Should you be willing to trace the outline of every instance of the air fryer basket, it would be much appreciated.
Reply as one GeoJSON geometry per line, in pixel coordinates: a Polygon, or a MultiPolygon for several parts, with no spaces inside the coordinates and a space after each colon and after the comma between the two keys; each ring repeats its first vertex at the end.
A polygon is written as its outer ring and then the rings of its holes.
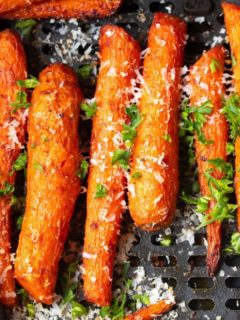
{"type": "MultiPolygon", "coordinates": [[[[97,61],[98,38],[94,26],[100,26],[108,23],[120,25],[127,29],[135,38],[139,40],[145,49],[147,34],[154,12],[158,11],[167,12],[182,17],[187,17],[189,38],[186,49],[185,64],[188,66],[200,56],[203,50],[210,48],[213,43],[219,43],[224,40],[223,26],[223,17],[220,0],[125,0],[118,14],[110,18],[102,20],[83,22],[71,20],[69,22],[53,20],[43,20],[38,23],[35,31],[29,40],[24,40],[28,55],[31,73],[36,74],[45,66],[56,61],[64,62],[76,68],[87,63],[97,61]],[[87,36],[73,49],[73,45],[79,24],[87,36]]],[[[206,249],[204,245],[205,230],[195,232],[195,243],[192,247],[188,242],[176,243],[168,247],[159,246],[156,239],[160,232],[149,233],[136,229],[136,237],[138,241],[133,247],[129,256],[131,264],[130,273],[139,265],[144,266],[147,277],[161,277],[174,288],[177,302],[185,301],[186,309],[177,308],[179,320],[200,319],[214,319],[235,320],[240,319],[240,256],[223,254],[220,272],[212,279],[208,277],[205,261],[206,249]]],[[[223,239],[225,246],[229,241],[229,235],[234,229],[234,225],[225,224],[223,228],[223,239]]],[[[171,226],[172,238],[177,238],[181,232],[182,227],[179,223],[180,219],[171,226]]],[[[85,95],[91,95],[92,87],[85,83],[85,95]]],[[[11,22],[1,21],[2,30],[7,26],[11,26],[11,22]]],[[[0,311],[0,320],[6,320],[4,310],[0,311]]]]}

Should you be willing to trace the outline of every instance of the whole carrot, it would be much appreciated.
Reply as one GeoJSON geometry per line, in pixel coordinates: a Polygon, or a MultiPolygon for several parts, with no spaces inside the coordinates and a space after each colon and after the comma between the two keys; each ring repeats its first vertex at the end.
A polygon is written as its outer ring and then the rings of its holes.
{"type": "Polygon", "coordinates": [[[228,136],[228,129],[227,122],[224,116],[221,112],[223,106],[222,99],[225,91],[223,83],[224,61],[225,55],[223,47],[215,47],[207,52],[191,67],[190,74],[191,93],[190,102],[194,109],[193,117],[194,117],[196,130],[195,139],[195,147],[201,193],[203,197],[209,197],[208,211],[209,219],[217,220],[207,225],[207,237],[208,241],[207,260],[207,265],[210,276],[214,274],[219,264],[221,249],[221,224],[217,216],[214,219],[213,214],[216,210],[217,200],[212,196],[211,185],[208,173],[212,170],[211,175],[216,179],[220,179],[224,176],[220,171],[216,169],[215,162],[220,160],[225,161],[227,156],[226,152],[228,136]],[[201,117],[206,118],[201,123],[201,117]]]}
{"type": "MultiPolygon", "coordinates": [[[[233,78],[235,89],[236,94],[240,96],[240,6],[228,3],[223,3],[222,5],[224,13],[224,18],[228,37],[230,44],[232,55],[233,69],[233,73],[234,77],[233,78]]],[[[235,190],[238,205],[237,214],[237,228],[240,233],[240,169],[239,171],[240,163],[240,138],[238,134],[234,137],[235,141],[235,190]]]]}
{"type": "Polygon", "coordinates": [[[41,1],[40,3],[36,3],[21,9],[11,11],[6,13],[0,14],[2,18],[11,19],[22,19],[37,18],[35,19],[44,18],[60,18],[67,19],[74,18],[99,17],[103,17],[108,16],[114,13],[119,7],[122,1],[123,0],[57,0],[52,0],[50,1],[41,1]]]}
{"type": "Polygon", "coordinates": [[[93,120],[93,127],[91,143],[91,166],[88,180],[87,203],[87,217],[85,229],[85,235],[83,255],[83,259],[84,273],[83,277],[84,283],[84,292],[86,300],[101,306],[109,305],[112,297],[112,277],[114,260],[118,237],[120,230],[121,219],[124,208],[125,173],[122,167],[126,168],[128,163],[129,153],[124,146],[122,137],[123,125],[127,119],[126,110],[129,106],[131,95],[131,80],[136,77],[135,69],[139,69],[140,53],[140,48],[137,42],[128,35],[122,28],[115,26],[106,26],[101,29],[100,38],[100,59],[101,64],[98,78],[96,95],[97,112],[93,120]]]}
{"type": "Polygon", "coordinates": [[[28,148],[27,187],[26,210],[20,235],[15,264],[15,275],[19,283],[38,301],[50,304],[53,300],[53,293],[57,277],[58,264],[68,232],[70,220],[74,209],[75,201],[80,191],[80,181],[76,174],[79,166],[80,159],[78,130],[79,114],[79,104],[82,98],[77,79],[71,68],[60,64],[48,66],[40,75],[40,83],[33,92],[29,117],[28,130],[29,135],[28,148]]]}
{"type": "Polygon", "coordinates": [[[22,150],[25,141],[26,121],[27,112],[23,106],[16,111],[14,105],[20,92],[17,81],[26,78],[27,74],[26,60],[24,50],[20,38],[10,30],[6,30],[0,33],[0,102],[1,106],[0,121],[0,186],[0,302],[9,306],[13,306],[16,302],[15,286],[11,261],[10,257],[11,249],[11,241],[10,228],[11,224],[10,217],[11,198],[14,188],[15,178],[15,174],[12,174],[13,165],[22,150]]]}
{"type": "Polygon", "coordinates": [[[174,305],[168,301],[167,301],[161,300],[163,301],[160,301],[155,304],[150,305],[144,308],[137,311],[136,312],[125,317],[124,320],[150,320],[155,318],[166,313],[172,309],[174,305]]]}
{"type": "Polygon", "coordinates": [[[174,217],[178,192],[178,132],[179,98],[180,71],[183,60],[183,55],[186,31],[186,26],[185,22],[175,17],[162,13],[156,13],[148,37],[148,52],[145,57],[144,62],[142,90],[142,96],[139,105],[142,121],[138,129],[138,132],[133,149],[131,169],[131,176],[129,184],[129,206],[131,215],[136,225],[147,230],[152,230],[167,226],[171,223],[174,217]]]}

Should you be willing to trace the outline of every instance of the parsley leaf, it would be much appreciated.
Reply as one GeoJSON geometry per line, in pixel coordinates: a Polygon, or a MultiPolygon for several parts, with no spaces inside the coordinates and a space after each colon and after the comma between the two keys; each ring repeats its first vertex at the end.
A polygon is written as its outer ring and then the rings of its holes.
{"type": "Polygon", "coordinates": [[[148,295],[144,294],[136,294],[132,296],[133,300],[137,301],[135,302],[139,301],[143,304],[145,305],[149,305],[150,304],[150,300],[148,295]]]}
{"type": "Polygon", "coordinates": [[[23,153],[21,153],[13,164],[12,170],[15,171],[20,171],[26,168],[27,162],[27,154],[25,150],[23,153]]]}
{"type": "Polygon", "coordinates": [[[80,163],[80,167],[77,172],[77,176],[83,180],[83,178],[84,180],[88,172],[89,165],[87,161],[86,160],[82,160],[81,165],[80,163]]]}
{"type": "Polygon", "coordinates": [[[11,103],[12,108],[13,107],[12,111],[13,113],[20,109],[21,108],[28,108],[30,107],[30,103],[28,103],[27,98],[27,93],[23,91],[18,91],[16,95],[16,98],[15,102],[11,103]]]}
{"type": "Polygon", "coordinates": [[[210,69],[212,73],[214,73],[218,70],[217,69],[221,71],[222,67],[221,69],[221,65],[220,63],[217,59],[213,58],[212,59],[210,65],[210,69]]]}
{"type": "Polygon", "coordinates": [[[112,159],[112,165],[117,164],[119,164],[122,168],[127,169],[129,168],[128,161],[129,163],[130,153],[130,152],[126,150],[121,149],[117,149],[116,151],[115,149],[112,159]]]}
{"type": "Polygon", "coordinates": [[[172,244],[173,240],[171,236],[169,235],[167,236],[166,236],[163,238],[159,240],[161,246],[170,246],[172,244]]]}
{"type": "Polygon", "coordinates": [[[123,319],[124,315],[125,315],[125,311],[124,311],[127,300],[127,298],[126,293],[121,294],[119,297],[114,299],[113,303],[111,306],[103,307],[100,311],[100,316],[103,317],[108,317],[112,319],[117,320],[123,319]]]}
{"type": "Polygon", "coordinates": [[[77,74],[81,79],[85,79],[90,77],[89,76],[91,75],[93,69],[91,65],[89,64],[85,64],[87,65],[80,66],[77,71],[77,74]]]}
{"type": "Polygon", "coordinates": [[[39,81],[36,77],[30,75],[30,78],[28,79],[23,80],[19,80],[17,81],[17,85],[22,88],[25,88],[32,89],[39,85],[40,82],[39,81]]]}
{"type": "Polygon", "coordinates": [[[142,177],[142,174],[140,172],[136,172],[132,174],[132,178],[134,179],[138,179],[142,177]]]}
{"type": "Polygon", "coordinates": [[[20,231],[22,227],[23,217],[24,216],[19,216],[17,219],[16,223],[17,227],[17,230],[20,231]]]}
{"type": "Polygon", "coordinates": [[[0,197],[2,196],[6,196],[10,195],[14,192],[15,188],[14,185],[10,184],[9,182],[5,182],[4,186],[6,186],[2,189],[0,189],[0,197]]]}
{"type": "Polygon", "coordinates": [[[26,305],[26,306],[28,314],[29,317],[34,318],[35,316],[35,308],[33,304],[29,303],[26,305]]]}
{"type": "Polygon", "coordinates": [[[34,164],[34,168],[39,171],[42,172],[44,172],[44,170],[43,166],[39,163],[35,161],[34,164]]]}
{"type": "Polygon", "coordinates": [[[82,103],[80,107],[84,111],[87,118],[91,118],[96,114],[97,110],[97,106],[96,102],[91,102],[93,103],[82,103]]]}
{"type": "Polygon", "coordinates": [[[165,134],[163,137],[164,140],[170,143],[172,142],[172,139],[170,135],[169,134],[165,134]]]}
{"type": "Polygon", "coordinates": [[[99,183],[98,182],[96,189],[95,198],[104,198],[108,193],[107,188],[103,185],[99,183]]]}
{"type": "Polygon", "coordinates": [[[71,305],[72,307],[72,314],[73,320],[78,317],[80,317],[88,314],[88,309],[84,306],[78,302],[76,301],[72,301],[71,305]]]}
{"type": "Polygon", "coordinates": [[[234,93],[226,100],[223,108],[222,111],[226,116],[230,125],[230,136],[234,141],[240,134],[240,96],[234,93]]]}
{"type": "Polygon", "coordinates": [[[236,232],[231,235],[231,246],[225,249],[225,251],[233,253],[240,254],[240,233],[238,232],[236,232]]]}
{"type": "Polygon", "coordinates": [[[232,54],[231,55],[232,65],[234,68],[237,64],[237,61],[235,56],[232,54]]]}
{"type": "Polygon", "coordinates": [[[128,125],[124,124],[123,127],[122,133],[123,141],[125,142],[130,142],[130,144],[128,143],[129,147],[131,147],[131,144],[136,137],[137,136],[137,132],[136,128],[138,127],[141,122],[141,118],[140,113],[138,107],[134,104],[126,108],[126,114],[130,117],[131,123],[128,125]]]}
{"type": "Polygon", "coordinates": [[[129,141],[131,141],[132,142],[135,138],[137,136],[137,132],[135,128],[129,125],[123,124],[123,128],[122,133],[123,140],[124,142],[129,141]]]}
{"type": "Polygon", "coordinates": [[[33,19],[27,19],[25,20],[20,20],[16,22],[15,27],[17,29],[21,32],[23,36],[28,37],[29,37],[34,27],[37,23],[37,21],[33,19]]]}

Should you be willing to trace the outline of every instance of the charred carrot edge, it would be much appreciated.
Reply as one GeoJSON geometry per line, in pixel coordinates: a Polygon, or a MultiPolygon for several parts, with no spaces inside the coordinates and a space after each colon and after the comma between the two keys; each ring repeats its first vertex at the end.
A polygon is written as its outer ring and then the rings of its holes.
{"type": "Polygon", "coordinates": [[[126,33],[123,29],[116,26],[106,26],[101,29],[100,40],[100,48],[101,66],[97,84],[97,88],[95,96],[98,109],[93,121],[93,128],[91,142],[91,164],[88,181],[87,202],[87,218],[85,228],[85,237],[83,253],[83,259],[84,273],[83,277],[84,283],[84,293],[86,300],[101,306],[109,305],[112,297],[112,280],[113,266],[117,242],[120,231],[121,217],[124,210],[124,191],[126,183],[123,169],[118,164],[112,164],[112,157],[115,150],[120,149],[125,149],[121,139],[121,132],[123,128],[123,123],[126,122],[126,107],[129,105],[131,96],[131,80],[136,77],[135,69],[139,69],[140,59],[140,48],[137,42],[126,33]],[[103,185],[107,190],[106,195],[102,198],[96,198],[97,184],[103,185]]]}
{"type": "Polygon", "coordinates": [[[0,3],[0,14],[7,12],[11,10],[13,10],[17,9],[22,8],[33,5],[33,4],[44,0],[1,0],[0,3]]]}
{"type": "Polygon", "coordinates": [[[150,320],[156,317],[166,313],[170,311],[173,307],[175,305],[167,301],[162,300],[155,304],[149,305],[148,307],[141,309],[134,313],[125,317],[124,320],[150,320]]]}
{"type": "Polygon", "coordinates": [[[11,19],[46,18],[62,18],[67,19],[74,18],[97,17],[103,17],[111,15],[118,9],[122,2],[122,0],[110,0],[106,1],[102,0],[55,0],[51,1],[45,1],[42,3],[37,3],[22,9],[10,11],[5,14],[4,13],[0,15],[2,18],[11,19]]]}
{"type": "Polygon", "coordinates": [[[142,85],[142,96],[139,104],[139,108],[142,115],[142,121],[139,127],[133,150],[132,157],[131,171],[132,175],[138,171],[140,178],[136,179],[130,178],[129,187],[129,206],[131,215],[136,225],[147,230],[154,230],[169,225],[173,220],[175,211],[178,192],[179,177],[178,170],[178,133],[179,99],[180,70],[182,65],[186,31],[186,26],[185,22],[175,17],[162,13],[156,13],[149,33],[148,42],[148,51],[145,57],[143,75],[144,81],[142,85]]]}
{"type": "MultiPolygon", "coordinates": [[[[10,30],[6,30],[0,33],[0,101],[1,105],[0,122],[0,173],[0,189],[6,189],[6,183],[14,185],[15,181],[15,174],[11,175],[13,164],[21,151],[25,138],[26,124],[24,115],[26,111],[23,108],[14,113],[11,104],[15,102],[18,91],[20,90],[16,82],[27,77],[26,59],[23,47],[20,38],[10,30]]],[[[11,242],[10,228],[11,224],[10,217],[11,195],[0,197],[0,284],[0,302],[9,306],[14,306],[16,303],[15,284],[10,256],[11,250],[11,242]]]]}
{"type": "MultiPolygon", "coordinates": [[[[223,3],[222,6],[223,7],[225,24],[230,45],[232,53],[235,59],[235,64],[233,65],[234,83],[236,93],[240,96],[240,6],[228,3],[223,3]]],[[[240,171],[236,169],[240,167],[240,137],[237,137],[235,143],[235,190],[238,207],[237,212],[237,228],[240,233],[240,171]]]]}
{"type": "MultiPolygon", "coordinates": [[[[219,158],[225,160],[227,156],[226,151],[228,136],[228,126],[225,117],[221,114],[222,102],[222,97],[225,91],[223,83],[224,62],[225,54],[223,47],[215,47],[204,54],[192,67],[190,71],[190,82],[192,90],[190,100],[191,105],[198,106],[207,101],[211,102],[213,109],[211,113],[208,117],[203,127],[203,133],[207,141],[211,141],[211,144],[205,144],[201,143],[196,134],[195,139],[196,158],[198,166],[199,178],[201,194],[204,196],[210,195],[210,192],[207,179],[205,176],[206,171],[212,168],[212,164],[209,164],[208,160],[219,158]]],[[[214,274],[218,266],[221,252],[221,223],[215,222],[208,225],[207,226],[208,249],[207,254],[207,265],[210,276],[214,274]]],[[[209,213],[210,213],[215,204],[214,200],[211,200],[209,207],[209,213]]],[[[217,178],[221,178],[221,174],[215,170],[214,175],[217,178]]]]}
{"type": "Polygon", "coordinates": [[[79,166],[80,158],[78,129],[79,117],[79,104],[82,99],[82,95],[78,86],[78,80],[71,68],[60,64],[48,66],[40,75],[40,84],[34,89],[29,116],[28,131],[29,135],[28,148],[27,191],[26,208],[15,261],[15,275],[19,283],[38,301],[50,304],[53,300],[53,293],[56,281],[58,269],[58,263],[62,253],[75,203],[80,190],[80,181],[76,174],[79,166]]]}

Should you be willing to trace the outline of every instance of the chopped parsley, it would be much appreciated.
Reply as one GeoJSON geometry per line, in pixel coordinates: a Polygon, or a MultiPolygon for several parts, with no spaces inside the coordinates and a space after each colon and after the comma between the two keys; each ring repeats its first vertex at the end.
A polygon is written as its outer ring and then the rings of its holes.
{"type": "Polygon", "coordinates": [[[80,107],[85,113],[85,114],[87,118],[91,118],[96,114],[97,110],[97,106],[96,102],[91,102],[93,103],[82,103],[80,107]]]}
{"type": "Polygon", "coordinates": [[[90,64],[85,64],[87,65],[80,66],[77,71],[77,75],[78,75],[80,79],[85,79],[89,78],[92,73],[93,68],[92,67],[90,64]]]}
{"type": "Polygon", "coordinates": [[[22,88],[25,88],[32,89],[39,85],[40,82],[39,81],[36,77],[30,75],[30,78],[28,79],[23,80],[19,80],[17,81],[17,85],[22,88]]]}
{"type": "Polygon", "coordinates": [[[172,139],[170,135],[169,134],[165,134],[163,137],[164,140],[170,143],[172,142],[172,139]]]}
{"type": "Polygon", "coordinates": [[[43,166],[39,163],[35,161],[34,164],[34,168],[39,171],[42,172],[44,172],[44,170],[43,166]]]}
{"type": "Polygon", "coordinates": [[[235,56],[232,54],[231,55],[232,65],[234,68],[237,64],[237,61],[235,56]]]}
{"type": "Polygon", "coordinates": [[[73,320],[77,318],[88,314],[88,309],[84,306],[78,302],[73,300],[71,304],[72,308],[72,316],[73,320]]]}
{"type": "Polygon", "coordinates": [[[129,164],[128,166],[130,156],[130,152],[126,150],[120,149],[116,149],[118,150],[115,150],[113,155],[112,158],[112,165],[119,164],[122,168],[127,169],[129,168],[129,164]]]}
{"type": "Polygon", "coordinates": [[[15,27],[15,28],[19,30],[24,37],[29,37],[32,32],[33,29],[37,23],[37,21],[33,19],[27,19],[25,20],[20,20],[16,22],[15,27]]]}
{"type": "Polygon", "coordinates": [[[103,185],[99,183],[98,182],[96,189],[95,198],[104,198],[108,193],[107,188],[103,185]]]}
{"type": "Polygon", "coordinates": [[[2,196],[6,196],[10,195],[14,192],[15,188],[14,185],[10,184],[9,182],[5,182],[4,184],[4,188],[0,189],[0,197],[2,196]]]}
{"type": "Polygon", "coordinates": [[[105,317],[109,317],[110,319],[119,320],[124,318],[125,312],[125,306],[127,301],[127,297],[126,293],[122,293],[118,298],[114,298],[113,304],[110,306],[105,307],[101,308],[100,312],[100,316],[104,318],[105,317]]]}
{"type": "Polygon", "coordinates": [[[83,178],[84,180],[88,172],[89,165],[87,161],[86,160],[82,160],[82,161],[79,168],[77,172],[77,176],[83,180],[83,178]]]}
{"type": "Polygon", "coordinates": [[[123,140],[125,143],[126,141],[130,148],[131,146],[132,141],[133,142],[137,135],[137,128],[141,122],[141,116],[138,107],[134,104],[126,108],[126,113],[129,117],[131,121],[129,125],[124,124],[123,127],[122,134],[123,140]]]}
{"type": "Polygon", "coordinates": [[[182,122],[180,126],[180,136],[186,136],[186,134],[190,134],[191,136],[189,137],[189,141],[193,146],[193,135],[195,132],[200,142],[204,144],[210,144],[213,142],[206,139],[202,131],[203,127],[203,126],[207,120],[206,116],[211,114],[212,110],[212,103],[208,100],[205,102],[200,106],[188,106],[187,102],[183,104],[182,117],[182,122]]]}
{"type": "Polygon", "coordinates": [[[142,174],[140,172],[136,172],[132,174],[132,178],[134,179],[138,179],[142,177],[142,174]]]}
{"type": "Polygon", "coordinates": [[[240,96],[234,93],[225,101],[222,111],[224,113],[227,118],[230,125],[230,136],[234,141],[240,134],[240,96]]]}
{"type": "Polygon", "coordinates": [[[166,236],[163,238],[159,240],[161,246],[170,246],[172,244],[173,240],[171,236],[169,235],[167,236],[166,236]]]}
{"type": "Polygon", "coordinates": [[[29,303],[26,305],[26,306],[28,314],[29,317],[34,318],[35,316],[35,306],[33,304],[29,303]]]}
{"type": "Polygon", "coordinates": [[[222,68],[220,62],[216,59],[214,58],[211,59],[210,68],[211,72],[214,73],[218,70],[220,70],[221,72],[222,68]]]}
{"type": "Polygon", "coordinates": [[[17,111],[22,108],[28,108],[30,107],[30,103],[28,103],[28,100],[27,93],[23,91],[18,91],[16,95],[16,99],[15,102],[11,103],[12,108],[13,107],[12,111],[13,113],[17,111]]]}
{"type": "Polygon", "coordinates": [[[17,230],[20,231],[22,227],[23,217],[24,216],[19,216],[17,219],[16,223],[17,227],[17,230]]]}
{"type": "Polygon", "coordinates": [[[25,151],[22,153],[21,153],[13,164],[12,171],[20,171],[26,168],[27,162],[27,152],[25,151]]]}

